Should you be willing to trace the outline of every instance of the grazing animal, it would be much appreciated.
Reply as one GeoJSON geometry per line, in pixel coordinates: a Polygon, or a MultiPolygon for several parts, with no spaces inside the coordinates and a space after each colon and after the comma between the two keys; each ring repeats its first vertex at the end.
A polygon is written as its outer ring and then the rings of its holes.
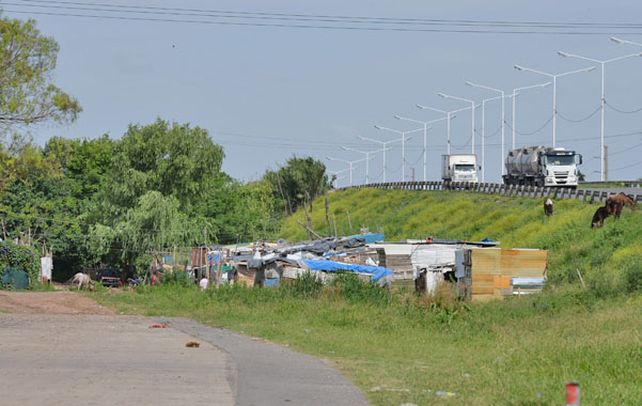
{"type": "Polygon", "coordinates": [[[553,202],[549,197],[544,203],[544,212],[546,216],[552,216],[553,214],[553,202]]]}
{"type": "Polygon", "coordinates": [[[609,216],[609,211],[606,205],[602,207],[599,207],[596,211],[592,219],[591,227],[593,228],[597,228],[602,227],[603,224],[605,219],[609,216]]]}
{"type": "Polygon", "coordinates": [[[72,281],[73,285],[78,284],[78,290],[80,290],[83,286],[91,291],[95,290],[94,289],[94,283],[91,279],[89,275],[84,273],[79,272],[74,275],[72,281]]]}
{"type": "Polygon", "coordinates": [[[623,204],[619,202],[615,201],[610,201],[606,200],[608,201],[605,203],[605,207],[607,207],[609,214],[609,215],[613,215],[618,220],[620,216],[623,208],[623,204]]]}
{"type": "Polygon", "coordinates": [[[630,207],[631,209],[635,210],[637,206],[636,202],[630,197],[622,192],[617,193],[608,197],[606,202],[606,206],[609,210],[609,214],[614,215],[615,218],[619,218],[621,214],[622,210],[625,205],[630,207]]]}

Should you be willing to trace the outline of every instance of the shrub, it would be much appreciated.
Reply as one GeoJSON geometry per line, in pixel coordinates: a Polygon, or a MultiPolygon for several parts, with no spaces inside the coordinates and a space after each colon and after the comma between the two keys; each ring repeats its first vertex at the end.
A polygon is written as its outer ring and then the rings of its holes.
{"type": "Polygon", "coordinates": [[[316,274],[309,272],[305,272],[298,278],[294,280],[291,284],[283,286],[287,293],[295,297],[315,297],[319,295],[324,287],[322,281],[317,278],[316,274]]]}
{"type": "Polygon", "coordinates": [[[186,272],[176,270],[172,272],[167,272],[163,274],[161,281],[164,284],[183,286],[187,287],[195,285],[194,281],[188,276],[186,272]]]}
{"type": "Polygon", "coordinates": [[[640,262],[640,257],[636,258],[631,258],[623,264],[623,282],[625,291],[629,293],[633,293],[638,291],[642,291],[642,262],[640,262]]]}
{"type": "Polygon", "coordinates": [[[0,242],[0,276],[6,267],[11,267],[21,269],[27,272],[31,284],[35,283],[38,279],[40,265],[39,256],[36,250],[30,247],[17,245],[10,242],[0,242]]]}
{"type": "Polygon", "coordinates": [[[358,275],[348,272],[339,272],[330,285],[334,289],[345,299],[354,302],[362,302],[382,304],[386,304],[390,302],[390,295],[387,289],[378,285],[374,282],[361,280],[358,275]]]}

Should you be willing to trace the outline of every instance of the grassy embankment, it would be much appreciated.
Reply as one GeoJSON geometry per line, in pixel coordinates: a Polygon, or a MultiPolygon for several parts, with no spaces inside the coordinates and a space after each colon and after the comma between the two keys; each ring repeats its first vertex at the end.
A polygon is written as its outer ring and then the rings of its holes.
{"type": "MultiPolygon", "coordinates": [[[[598,205],[572,200],[555,200],[555,215],[548,219],[543,214],[542,199],[513,198],[491,195],[438,192],[387,191],[370,189],[341,191],[330,195],[330,216],[336,218],[339,234],[358,233],[360,225],[368,226],[371,231],[384,231],[386,240],[390,241],[431,236],[444,239],[479,240],[489,238],[500,241],[502,247],[540,248],[549,250],[549,276],[553,283],[566,282],[576,283],[578,278],[576,269],[579,269],[594,289],[617,290],[622,289],[626,278],[635,278],[642,263],[642,210],[634,211],[626,208],[618,221],[608,217],[602,229],[590,229],[591,218],[598,205]],[[348,212],[353,228],[349,228],[348,212]]],[[[306,239],[308,234],[296,221],[303,221],[303,213],[298,213],[285,221],[281,236],[291,240],[306,239]]],[[[322,200],[317,200],[311,214],[313,229],[323,234],[329,234],[322,200]]]]}
{"type": "MultiPolygon", "coordinates": [[[[231,288],[203,293],[192,287],[169,286],[114,294],[105,291],[96,295],[100,301],[129,313],[191,317],[207,324],[225,327],[289,345],[293,348],[335,361],[339,368],[357,384],[374,404],[395,405],[405,402],[420,404],[562,404],[564,382],[577,379],[582,385],[583,404],[642,404],[639,378],[642,374],[642,303],[640,275],[642,230],[640,213],[625,212],[619,222],[609,221],[602,230],[591,230],[588,225],[595,206],[573,201],[556,202],[556,215],[550,219],[542,219],[541,201],[490,196],[438,193],[366,191],[332,193],[331,210],[337,218],[339,231],[348,233],[347,210],[354,225],[367,224],[372,231],[382,227],[389,240],[430,235],[445,238],[479,239],[486,237],[502,240],[502,246],[550,248],[551,254],[550,274],[555,282],[544,295],[468,307],[444,298],[422,299],[403,292],[389,296],[371,288],[347,284],[322,291],[303,289],[250,289],[231,288]],[[583,270],[589,286],[585,291],[578,287],[575,267],[583,270]],[[438,391],[457,393],[452,397],[439,397],[438,391]]],[[[324,231],[323,202],[317,201],[312,214],[315,230],[324,231]]],[[[283,234],[292,239],[304,237],[292,218],[284,226],[283,234]]]]}

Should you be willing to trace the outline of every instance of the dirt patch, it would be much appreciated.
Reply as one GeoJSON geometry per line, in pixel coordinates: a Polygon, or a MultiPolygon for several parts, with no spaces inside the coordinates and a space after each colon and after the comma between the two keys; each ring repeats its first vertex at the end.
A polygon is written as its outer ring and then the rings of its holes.
{"type": "Polygon", "coordinates": [[[95,301],[80,294],[68,291],[44,292],[20,292],[0,291],[0,312],[26,314],[82,314],[113,315],[113,311],[96,303],[95,301]]]}

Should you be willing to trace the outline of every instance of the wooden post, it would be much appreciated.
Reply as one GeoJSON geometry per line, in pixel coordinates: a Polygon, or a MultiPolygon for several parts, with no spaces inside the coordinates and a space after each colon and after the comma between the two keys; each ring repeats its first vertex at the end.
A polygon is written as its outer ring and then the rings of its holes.
{"type": "Polygon", "coordinates": [[[325,194],[325,215],[328,228],[328,235],[330,234],[332,229],[329,214],[329,199],[328,192],[326,189],[325,194]]]}
{"type": "Polygon", "coordinates": [[[333,217],[334,229],[334,234],[336,238],[338,235],[337,228],[336,217],[333,213],[333,217]]]}

